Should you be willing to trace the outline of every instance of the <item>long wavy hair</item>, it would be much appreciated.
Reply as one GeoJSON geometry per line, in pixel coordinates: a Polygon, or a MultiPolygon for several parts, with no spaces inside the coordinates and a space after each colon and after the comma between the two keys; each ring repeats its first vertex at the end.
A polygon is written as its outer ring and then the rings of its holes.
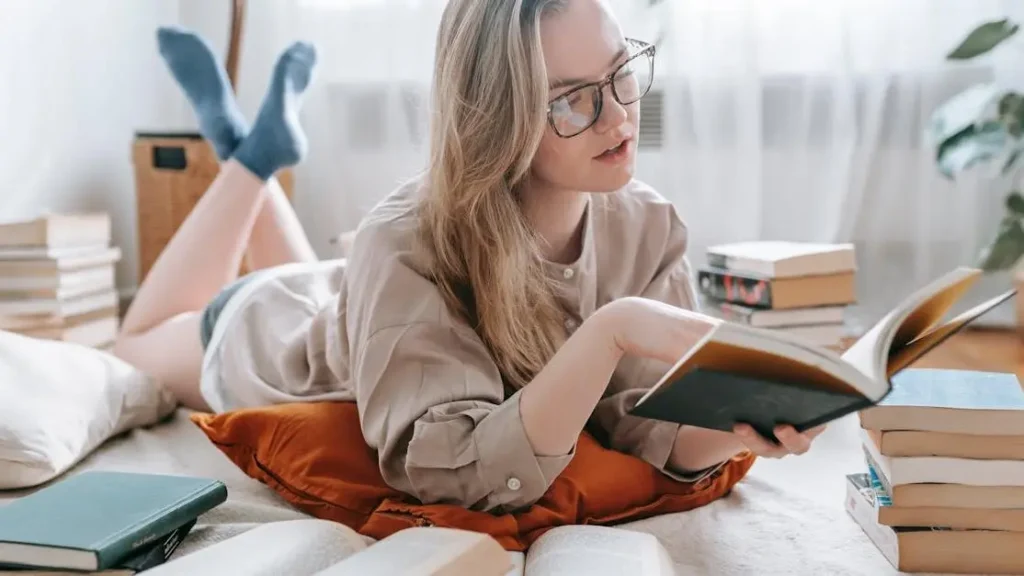
{"type": "Polygon", "coordinates": [[[420,206],[423,238],[432,256],[432,275],[448,307],[468,320],[489,349],[506,382],[516,388],[526,384],[542,369],[564,339],[563,316],[540,256],[540,243],[522,212],[516,189],[526,180],[546,126],[547,78],[541,45],[539,22],[548,12],[564,5],[564,0],[452,0],[447,4],[438,33],[432,95],[433,109],[430,131],[430,155],[426,183],[429,189],[420,206]]]}

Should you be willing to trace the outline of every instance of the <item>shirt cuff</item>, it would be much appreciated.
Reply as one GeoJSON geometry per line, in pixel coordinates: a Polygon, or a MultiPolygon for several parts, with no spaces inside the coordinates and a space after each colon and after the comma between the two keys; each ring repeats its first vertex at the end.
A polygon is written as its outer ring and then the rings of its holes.
{"type": "Polygon", "coordinates": [[[640,449],[639,456],[659,469],[662,473],[676,481],[691,483],[697,483],[714,474],[725,465],[726,461],[722,462],[701,470],[683,472],[672,469],[669,461],[681,425],[674,423],[661,421],[656,424],[640,449]]]}
{"type": "Polygon", "coordinates": [[[507,510],[530,506],[542,497],[554,481],[572,459],[576,451],[575,441],[568,454],[552,456],[542,456],[535,453],[525,431],[520,413],[521,389],[500,405],[475,427],[474,436],[483,480],[491,489],[491,501],[507,510]]]}

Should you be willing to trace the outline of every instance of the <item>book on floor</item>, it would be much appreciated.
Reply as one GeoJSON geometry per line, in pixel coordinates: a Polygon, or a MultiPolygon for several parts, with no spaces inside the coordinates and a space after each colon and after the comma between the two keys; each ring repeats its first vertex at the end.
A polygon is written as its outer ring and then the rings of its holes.
{"type": "Polygon", "coordinates": [[[774,438],[773,427],[787,423],[801,431],[877,404],[891,392],[890,378],[977,318],[1013,296],[1015,288],[987,300],[946,321],[942,320],[983,273],[975,268],[958,268],[913,292],[842,353],[807,343],[798,337],[771,330],[727,322],[718,323],[655,382],[630,410],[631,415],[708,428],[731,431],[737,423],[748,423],[767,438],[774,438]]]}
{"type": "Polygon", "coordinates": [[[777,278],[746,271],[728,270],[702,266],[697,272],[697,285],[702,295],[709,299],[761,309],[783,310],[823,306],[851,305],[857,301],[855,275],[853,271],[830,274],[787,277],[777,278]]]}
{"type": "Polygon", "coordinates": [[[218,480],[194,477],[102,471],[88,471],[66,477],[0,508],[0,565],[85,571],[105,570],[117,566],[151,543],[224,502],[227,495],[226,487],[218,480]]]}
{"type": "Polygon", "coordinates": [[[750,272],[776,278],[829,274],[856,270],[855,246],[851,243],[828,244],[820,243],[780,241],[750,241],[722,244],[711,246],[706,250],[707,264],[712,267],[731,271],[750,272]]]}
{"type": "Polygon", "coordinates": [[[982,486],[1015,486],[1024,487],[1024,460],[963,458],[932,456],[905,456],[895,457],[882,455],[868,431],[862,429],[860,432],[862,449],[866,458],[877,471],[889,490],[894,486],[912,484],[937,483],[982,486]]]}
{"type": "Polygon", "coordinates": [[[35,217],[0,222],[0,247],[7,248],[19,247],[56,249],[73,247],[105,245],[110,241],[112,224],[109,214],[98,212],[94,213],[83,213],[45,214],[35,217]]]}
{"type": "Polygon", "coordinates": [[[997,530],[1024,531],[1024,509],[1002,508],[988,508],[977,506],[948,506],[932,504],[925,506],[908,506],[895,504],[887,492],[886,485],[873,467],[869,463],[867,476],[873,490],[877,523],[894,527],[939,527],[955,529],[997,530]]]}
{"type": "Polygon", "coordinates": [[[1024,556],[1019,552],[1024,546],[1024,532],[1015,531],[955,529],[940,527],[894,527],[878,523],[878,506],[876,489],[867,473],[846,475],[846,493],[843,507],[885,558],[897,569],[904,572],[994,574],[1024,574],[1024,556]]]}
{"type": "Polygon", "coordinates": [[[1015,374],[988,371],[914,368],[892,378],[892,391],[887,397],[858,415],[862,428],[876,430],[924,431],[980,435],[1011,435],[1024,437],[1024,390],[1015,374]]]}
{"type": "Polygon", "coordinates": [[[317,519],[302,519],[265,524],[237,536],[175,559],[146,573],[151,575],[203,573],[246,574],[256,571],[267,574],[301,573],[322,576],[340,576],[374,574],[412,574],[421,575],[472,574],[476,576],[550,576],[565,574],[663,576],[674,574],[674,568],[667,552],[655,536],[637,531],[594,525],[568,525],[549,530],[532,544],[527,552],[507,551],[489,534],[442,527],[419,527],[404,529],[376,542],[370,541],[343,524],[317,519]]]}

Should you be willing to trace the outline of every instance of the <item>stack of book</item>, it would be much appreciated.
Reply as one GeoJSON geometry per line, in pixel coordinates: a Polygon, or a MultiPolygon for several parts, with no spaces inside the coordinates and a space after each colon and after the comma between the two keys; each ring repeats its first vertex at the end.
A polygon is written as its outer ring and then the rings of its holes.
{"type": "Polygon", "coordinates": [[[24,220],[0,223],[0,329],[39,338],[65,341],[102,349],[109,349],[115,340],[119,326],[118,301],[115,278],[115,267],[121,256],[120,249],[111,245],[111,220],[105,212],[84,214],[52,214],[24,220]]]}
{"type": "Polygon", "coordinates": [[[1024,572],[1024,392],[1014,374],[961,370],[925,369],[907,369],[892,378],[892,392],[879,404],[860,412],[860,431],[865,463],[864,471],[847,476],[846,509],[890,562],[900,571],[921,572],[1003,574],[1024,572]]]}
{"type": "Polygon", "coordinates": [[[707,248],[706,265],[698,269],[698,285],[704,310],[708,313],[726,320],[794,335],[814,345],[836,348],[841,346],[848,334],[845,313],[848,307],[856,303],[855,275],[856,271],[854,244],[824,244],[780,241],[752,241],[718,245],[707,248]]]}

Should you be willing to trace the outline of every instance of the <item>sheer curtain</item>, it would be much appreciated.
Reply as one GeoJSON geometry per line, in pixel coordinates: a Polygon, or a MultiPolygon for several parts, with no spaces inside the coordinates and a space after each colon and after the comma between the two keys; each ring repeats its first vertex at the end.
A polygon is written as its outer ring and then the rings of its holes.
{"type": "MultiPolygon", "coordinates": [[[[760,238],[856,242],[859,256],[860,317],[872,320],[909,291],[956,265],[969,264],[993,233],[1000,216],[1004,182],[980,171],[953,184],[939,177],[923,134],[930,112],[944,100],[974,82],[992,79],[1019,83],[1021,48],[1008,46],[981,62],[953,65],[942,58],[975,24],[990,18],[1024,18],[1024,5],[1006,0],[665,0],[652,11],[645,0],[609,0],[628,35],[650,40],[660,37],[655,90],[643,103],[643,140],[637,174],[676,204],[691,230],[692,258],[698,265],[708,244],[760,238]]],[[[297,171],[297,209],[321,254],[330,255],[329,237],[355,226],[362,215],[398,182],[423,168],[434,38],[444,0],[265,0],[250,3],[239,93],[245,110],[254,114],[276,53],[294,38],[305,38],[319,46],[322,66],[303,113],[311,144],[310,158],[297,171]]],[[[982,292],[992,293],[1008,283],[1008,274],[994,274],[983,283],[982,292]]],[[[205,1],[183,17],[186,25],[212,9],[205,1]]],[[[1008,305],[988,319],[996,323],[1012,322],[1012,310],[1008,305]]]]}

